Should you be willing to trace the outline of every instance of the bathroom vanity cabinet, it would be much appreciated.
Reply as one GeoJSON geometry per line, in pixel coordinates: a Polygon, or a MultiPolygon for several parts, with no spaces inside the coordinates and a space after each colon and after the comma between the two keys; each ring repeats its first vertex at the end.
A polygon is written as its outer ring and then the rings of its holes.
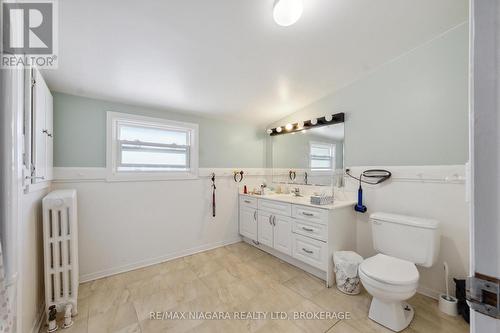
{"type": "Polygon", "coordinates": [[[286,195],[269,195],[261,196],[240,194],[239,203],[239,231],[245,241],[326,281],[328,287],[333,286],[333,252],[343,250],[355,250],[356,224],[352,201],[336,201],[333,205],[318,206],[308,203],[309,198],[286,195]]]}

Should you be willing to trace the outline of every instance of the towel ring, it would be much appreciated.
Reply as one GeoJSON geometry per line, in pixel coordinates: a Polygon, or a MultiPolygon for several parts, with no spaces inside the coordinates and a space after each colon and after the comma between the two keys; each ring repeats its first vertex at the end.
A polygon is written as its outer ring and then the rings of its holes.
{"type": "Polygon", "coordinates": [[[290,170],[289,173],[289,177],[291,181],[294,181],[296,178],[296,172],[292,170],[290,170]]]}
{"type": "Polygon", "coordinates": [[[243,180],[244,176],[244,172],[242,169],[241,171],[237,172],[239,171],[234,171],[233,177],[235,182],[239,183],[240,182],[243,180]]]}

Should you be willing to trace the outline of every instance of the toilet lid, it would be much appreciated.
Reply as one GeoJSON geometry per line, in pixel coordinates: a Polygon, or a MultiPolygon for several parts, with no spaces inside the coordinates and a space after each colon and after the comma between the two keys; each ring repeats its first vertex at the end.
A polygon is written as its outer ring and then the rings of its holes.
{"type": "Polygon", "coordinates": [[[381,282],[389,284],[400,285],[416,283],[419,278],[419,274],[414,264],[408,261],[392,257],[382,254],[378,254],[363,261],[359,267],[359,268],[363,273],[372,278],[381,282]]]}

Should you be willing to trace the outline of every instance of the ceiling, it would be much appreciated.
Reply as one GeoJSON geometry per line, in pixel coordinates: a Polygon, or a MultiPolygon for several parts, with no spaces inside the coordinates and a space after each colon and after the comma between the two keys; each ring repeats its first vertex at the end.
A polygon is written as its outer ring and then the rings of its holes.
{"type": "Polygon", "coordinates": [[[304,14],[295,25],[288,27],[277,26],[272,19],[273,0],[148,0],[140,1],[118,0],[59,0],[59,66],[57,70],[48,70],[43,73],[51,89],[60,92],[143,106],[206,114],[210,116],[234,118],[260,125],[268,124],[328,94],[362,76],[368,71],[427,41],[467,19],[467,0],[304,0],[304,14]]]}

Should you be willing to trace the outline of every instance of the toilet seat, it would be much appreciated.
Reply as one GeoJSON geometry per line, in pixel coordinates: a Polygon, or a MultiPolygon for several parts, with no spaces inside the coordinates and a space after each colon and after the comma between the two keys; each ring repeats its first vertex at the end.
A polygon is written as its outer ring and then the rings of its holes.
{"type": "Polygon", "coordinates": [[[394,331],[398,332],[406,328],[410,323],[414,316],[414,310],[408,303],[404,302],[415,294],[418,284],[419,274],[414,264],[408,261],[381,254],[378,254],[363,261],[358,269],[361,282],[369,294],[373,296],[370,306],[369,314],[369,318],[382,325],[394,331]]]}
{"type": "Polygon", "coordinates": [[[385,282],[381,282],[368,276],[361,271],[359,271],[359,275],[362,282],[364,286],[367,291],[369,290],[372,296],[376,295],[376,296],[389,299],[401,299],[407,296],[410,297],[414,294],[417,288],[418,283],[403,285],[395,285],[389,284],[385,282]]]}
{"type": "Polygon", "coordinates": [[[384,284],[387,284],[396,286],[413,285],[417,283],[419,278],[419,274],[415,264],[408,261],[392,257],[382,254],[378,254],[363,261],[359,267],[359,271],[369,278],[384,284]]]}

